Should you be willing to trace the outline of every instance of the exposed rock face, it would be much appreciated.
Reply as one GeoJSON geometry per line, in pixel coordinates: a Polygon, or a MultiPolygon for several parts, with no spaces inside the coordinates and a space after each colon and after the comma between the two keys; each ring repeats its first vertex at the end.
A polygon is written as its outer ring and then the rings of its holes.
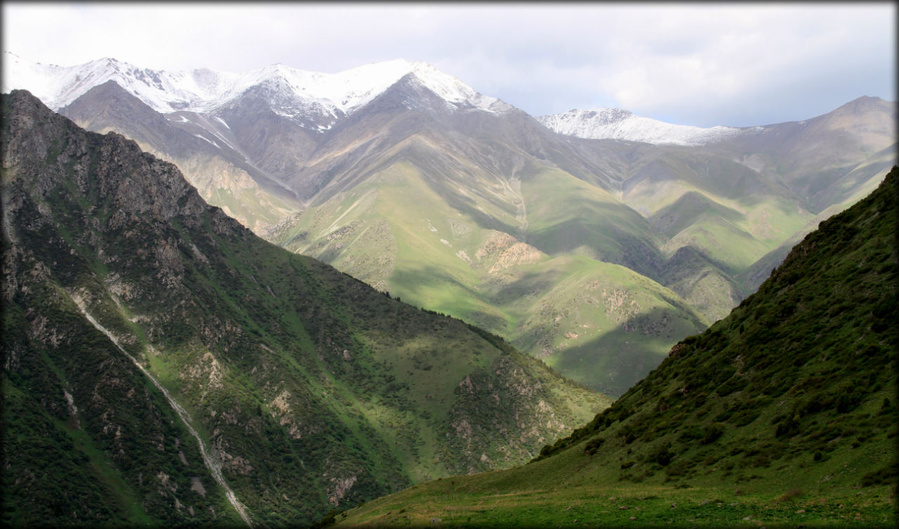
{"type": "MultiPolygon", "coordinates": [[[[258,233],[262,233],[300,205],[294,195],[275,183],[258,156],[248,157],[250,146],[245,144],[247,136],[258,137],[257,130],[250,130],[237,135],[218,117],[186,112],[179,112],[164,116],[154,111],[112,80],[91,89],[60,112],[88,130],[104,133],[115,131],[137,140],[142,149],[166,160],[176,163],[187,180],[196,187],[205,200],[221,207],[231,216],[258,233]]],[[[297,137],[291,137],[282,142],[276,142],[266,147],[277,152],[299,143],[297,137]]],[[[253,123],[258,129],[263,119],[258,115],[253,123]]],[[[247,121],[247,116],[232,118],[247,121]]]]}
{"type": "Polygon", "coordinates": [[[608,400],[572,385],[493,336],[451,318],[430,314],[389,298],[319,262],[292,254],[263,241],[218,208],[208,206],[172,164],[154,158],[120,135],[88,133],[44,107],[25,91],[3,96],[3,279],[4,491],[4,510],[23,523],[133,524],[146,519],[165,525],[235,523],[241,520],[204,464],[201,450],[160,391],[146,377],[153,375],[190,415],[228,484],[255,522],[310,524],[332,508],[345,508],[432,476],[493,469],[525,461],[542,443],[563,434],[606,405],[608,400]],[[454,394],[453,389],[467,377],[510,390],[486,401],[454,394]],[[477,435],[465,439],[467,452],[456,451],[458,420],[467,423],[477,435]]]}

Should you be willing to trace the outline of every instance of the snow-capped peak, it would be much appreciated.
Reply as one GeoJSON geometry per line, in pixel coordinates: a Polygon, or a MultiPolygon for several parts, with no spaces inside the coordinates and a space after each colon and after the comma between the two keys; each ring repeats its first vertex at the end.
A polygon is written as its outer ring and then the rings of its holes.
{"type": "Polygon", "coordinates": [[[412,73],[420,83],[451,104],[463,106],[467,104],[482,110],[493,111],[504,107],[497,99],[481,95],[457,79],[441,72],[427,63],[406,61],[401,59],[370,64],[333,74],[302,71],[279,63],[241,74],[204,69],[171,72],[138,68],[114,59],[102,59],[75,66],[65,67],[27,62],[9,52],[4,52],[3,92],[20,87],[29,90],[55,111],[69,104],[93,87],[112,80],[162,114],[183,110],[199,112],[210,112],[225,105],[253,87],[262,86],[270,90],[279,102],[276,112],[291,116],[307,108],[318,107],[331,115],[348,114],[369,102],[405,76],[412,73]]]}
{"type": "Polygon", "coordinates": [[[584,110],[572,110],[565,113],[541,116],[536,119],[545,126],[557,133],[588,139],[615,139],[657,144],[690,145],[699,145],[713,143],[741,134],[742,129],[722,126],[707,128],[671,124],[635,115],[629,111],[615,108],[599,108],[584,110]]]}
{"type": "Polygon", "coordinates": [[[294,69],[280,64],[269,66],[248,74],[249,85],[272,83],[276,79],[283,81],[296,96],[314,99],[326,107],[348,114],[369,102],[407,75],[412,74],[423,85],[448,102],[456,104],[468,104],[486,111],[498,100],[480,94],[457,79],[441,72],[430,64],[422,62],[410,62],[402,59],[369,64],[334,74],[317,73],[294,69]]]}
{"type": "Polygon", "coordinates": [[[409,63],[411,71],[422,84],[447,102],[458,104],[469,104],[482,110],[494,111],[499,108],[504,108],[508,105],[503,105],[498,99],[480,94],[458,79],[442,72],[430,64],[422,62],[409,63]]]}

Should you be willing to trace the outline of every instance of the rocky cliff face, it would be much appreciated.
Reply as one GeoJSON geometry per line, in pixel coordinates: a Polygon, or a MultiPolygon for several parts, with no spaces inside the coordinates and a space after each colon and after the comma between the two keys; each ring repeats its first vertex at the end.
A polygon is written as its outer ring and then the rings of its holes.
{"type": "MultiPolygon", "coordinates": [[[[110,255],[97,232],[101,229],[119,229],[136,217],[156,224],[180,215],[193,216],[206,206],[172,166],[138,153],[133,143],[117,135],[89,137],[70,122],[51,115],[36,99],[20,92],[4,100],[3,187],[3,410],[4,524],[89,524],[152,520],[164,524],[239,522],[223,492],[204,465],[198,445],[180,419],[134,364],[99,330],[79,314],[75,300],[84,301],[103,289],[101,278],[83,273],[93,265],[114,266],[121,256],[110,255]],[[103,196],[115,214],[104,218],[87,216],[88,211],[57,211],[61,195],[74,202],[92,195],[103,196]],[[119,187],[122,172],[143,171],[154,176],[141,182],[129,178],[119,187]]],[[[127,349],[136,352],[139,344],[134,333],[122,333],[127,349]]],[[[137,297],[142,289],[128,286],[121,293],[137,297]]]]}
{"type": "Polygon", "coordinates": [[[25,91],[3,97],[3,286],[4,490],[4,523],[240,523],[242,507],[253,524],[311,523],[333,507],[343,508],[427,478],[498,468],[527,460],[538,449],[608,404],[600,395],[578,388],[495,337],[457,320],[407,306],[315,260],[294,255],[262,241],[218,208],[208,206],[174,166],[145,153],[120,135],[88,133],[47,109],[25,91]],[[474,393],[463,391],[465,379],[474,381],[474,393]]]}

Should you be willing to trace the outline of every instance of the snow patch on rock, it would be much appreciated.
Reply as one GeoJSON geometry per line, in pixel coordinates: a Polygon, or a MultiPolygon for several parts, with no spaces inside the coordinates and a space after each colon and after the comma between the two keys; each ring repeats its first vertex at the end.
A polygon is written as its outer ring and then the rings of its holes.
{"type": "Polygon", "coordinates": [[[587,139],[612,139],[634,141],[655,144],[688,145],[700,145],[718,142],[742,134],[744,129],[720,126],[708,128],[671,124],[635,115],[630,111],[613,108],[598,108],[600,109],[574,110],[559,114],[541,116],[536,119],[545,126],[557,133],[587,139]]]}

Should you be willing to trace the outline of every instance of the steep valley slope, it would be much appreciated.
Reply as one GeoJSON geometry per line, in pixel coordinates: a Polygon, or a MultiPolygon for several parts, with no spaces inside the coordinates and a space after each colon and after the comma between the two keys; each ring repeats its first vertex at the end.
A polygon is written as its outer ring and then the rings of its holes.
{"type": "Polygon", "coordinates": [[[242,523],[240,508],[253,525],[306,525],[333,509],[345,509],[426,479],[497,469],[524,462],[611,403],[608,398],[570,382],[496,336],[454,318],[410,306],[309,257],[294,255],[257,237],[217,207],[209,206],[173,165],[142,152],[134,142],[114,133],[102,135],[82,130],[23,90],[3,96],[3,330],[3,525],[197,525],[242,523]]]}

